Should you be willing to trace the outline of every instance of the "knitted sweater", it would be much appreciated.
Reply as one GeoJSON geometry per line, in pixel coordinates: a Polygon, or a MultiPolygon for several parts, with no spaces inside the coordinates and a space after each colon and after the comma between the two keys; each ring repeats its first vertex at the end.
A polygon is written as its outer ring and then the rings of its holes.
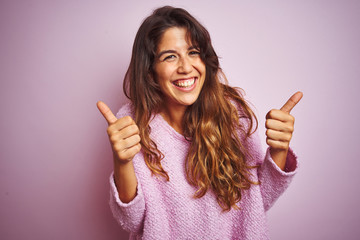
{"type": "MultiPolygon", "coordinates": [[[[138,183],[136,196],[130,203],[122,203],[119,198],[112,174],[110,178],[110,207],[114,217],[124,229],[130,233],[130,239],[269,239],[266,216],[266,212],[289,185],[297,167],[296,157],[290,148],[284,172],[272,160],[268,149],[264,155],[261,149],[260,143],[257,133],[253,134],[244,144],[251,154],[249,165],[260,165],[260,167],[251,169],[252,180],[260,181],[260,185],[252,185],[250,189],[242,192],[242,199],[238,204],[239,210],[232,209],[225,213],[218,204],[215,195],[209,190],[202,198],[193,198],[196,188],[188,183],[185,176],[185,161],[190,142],[177,132],[158,114],[150,123],[151,129],[150,137],[156,143],[158,148],[166,157],[161,161],[163,167],[170,177],[170,181],[166,181],[156,175],[152,176],[151,172],[144,162],[144,158],[141,152],[133,157],[133,162],[138,183]]],[[[128,104],[122,107],[117,114],[118,118],[129,115],[133,116],[130,105],[128,104]]]]}

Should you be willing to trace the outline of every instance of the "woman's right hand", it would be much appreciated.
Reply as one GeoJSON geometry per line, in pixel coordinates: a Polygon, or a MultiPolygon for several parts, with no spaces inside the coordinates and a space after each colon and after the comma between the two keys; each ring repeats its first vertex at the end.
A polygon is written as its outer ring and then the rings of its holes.
{"type": "Polygon", "coordinates": [[[109,125],[107,131],[112,148],[114,155],[114,160],[120,163],[126,163],[132,160],[135,155],[141,150],[140,140],[139,129],[134,121],[130,116],[126,116],[122,118],[117,119],[108,106],[103,102],[100,101],[96,104],[99,110],[107,121],[109,125]]]}

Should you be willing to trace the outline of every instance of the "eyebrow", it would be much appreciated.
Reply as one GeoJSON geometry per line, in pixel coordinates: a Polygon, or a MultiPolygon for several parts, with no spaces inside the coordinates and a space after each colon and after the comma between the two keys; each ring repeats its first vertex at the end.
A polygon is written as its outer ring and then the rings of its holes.
{"type": "MultiPolygon", "coordinates": [[[[157,53],[157,58],[160,58],[162,55],[170,53],[178,53],[174,50],[163,50],[165,51],[161,51],[158,55],[157,53]]],[[[194,50],[192,49],[200,50],[195,46],[191,46],[186,50],[190,51],[188,50],[194,50]]]]}

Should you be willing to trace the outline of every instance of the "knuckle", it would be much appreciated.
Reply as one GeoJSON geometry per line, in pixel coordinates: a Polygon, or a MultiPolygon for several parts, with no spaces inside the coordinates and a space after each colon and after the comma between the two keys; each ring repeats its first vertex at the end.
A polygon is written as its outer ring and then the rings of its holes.
{"type": "Polygon", "coordinates": [[[294,130],[294,126],[293,125],[289,125],[288,127],[288,131],[292,133],[294,130]]]}
{"type": "Polygon", "coordinates": [[[277,110],[275,109],[271,109],[269,112],[269,114],[273,115],[277,110]]]}
{"type": "Polygon", "coordinates": [[[265,127],[268,128],[269,128],[270,124],[271,123],[269,119],[268,118],[265,122],[265,127]]]}
{"type": "Polygon", "coordinates": [[[129,124],[131,124],[133,121],[131,117],[129,116],[125,116],[123,119],[124,123],[129,124]]]}
{"type": "Polygon", "coordinates": [[[109,137],[110,141],[114,143],[114,141],[115,143],[117,139],[116,136],[113,135],[109,135],[109,137]]]}
{"type": "Polygon", "coordinates": [[[288,134],[287,136],[287,140],[289,143],[292,137],[292,134],[288,134]]]}
{"type": "Polygon", "coordinates": [[[291,115],[289,115],[290,120],[293,124],[295,121],[295,117],[291,115]]]}
{"type": "Polygon", "coordinates": [[[141,148],[141,144],[139,144],[137,145],[138,153],[140,151],[142,147],[141,148]]]}
{"type": "Polygon", "coordinates": [[[272,130],[271,129],[267,129],[266,132],[266,136],[269,137],[270,137],[270,136],[272,132],[272,130]]]}
{"type": "Polygon", "coordinates": [[[106,132],[109,137],[111,135],[111,131],[108,129],[107,128],[106,132]]]}
{"type": "Polygon", "coordinates": [[[139,131],[139,130],[138,126],[134,124],[133,126],[132,124],[130,128],[131,132],[138,133],[139,131]]]}
{"type": "Polygon", "coordinates": [[[118,153],[121,152],[122,149],[120,145],[118,144],[117,144],[113,146],[114,151],[118,153]]]}
{"type": "Polygon", "coordinates": [[[112,131],[113,133],[111,126],[109,126],[106,131],[107,131],[107,133],[109,136],[112,135],[112,131]]]}
{"type": "Polygon", "coordinates": [[[267,113],[266,118],[273,118],[274,116],[275,109],[272,109],[267,113]]]}
{"type": "Polygon", "coordinates": [[[270,112],[271,116],[274,117],[277,115],[278,115],[279,111],[278,109],[271,109],[270,112]]]}

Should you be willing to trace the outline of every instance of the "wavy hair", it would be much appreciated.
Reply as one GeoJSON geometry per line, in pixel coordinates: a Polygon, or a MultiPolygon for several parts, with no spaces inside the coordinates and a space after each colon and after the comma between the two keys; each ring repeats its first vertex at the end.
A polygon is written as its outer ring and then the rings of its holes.
{"type": "Polygon", "coordinates": [[[159,113],[163,104],[163,95],[155,78],[154,65],[157,47],[165,31],[173,27],[181,27],[187,29],[188,39],[200,49],[200,56],[206,67],[206,78],[199,96],[195,103],[188,107],[184,114],[183,123],[184,137],[191,143],[185,164],[186,175],[188,182],[197,188],[194,197],[199,198],[205,195],[208,190],[212,190],[223,210],[237,209],[237,204],[241,199],[242,191],[250,188],[251,184],[258,184],[250,180],[249,169],[254,167],[247,164],[248,153],[242,143],[257,127],[257,120],[254,114],[238,89],[229,86],[225,77],[220,68],[218,57],[213,48],[208,31],[192,16],[184,9],[166,6],[157,9],[148,17],[144,20],[135,37],[130,64],[125,76],[123,88],[125,95],[131,100],[134,110],[134,119],[140,130],[141,143],[145,161],[152,173],[163,177],[168,181],[169,177],[161,164],[164,155],[159,151],[156,144],[150,137],[151,129],[149,125],[153,114],[159,113]],[[235,133],[239,131],[243,133],[243,139],[235,133]],[[239,121],[241,117],[246,119],[243,121],[239,121]]]}

